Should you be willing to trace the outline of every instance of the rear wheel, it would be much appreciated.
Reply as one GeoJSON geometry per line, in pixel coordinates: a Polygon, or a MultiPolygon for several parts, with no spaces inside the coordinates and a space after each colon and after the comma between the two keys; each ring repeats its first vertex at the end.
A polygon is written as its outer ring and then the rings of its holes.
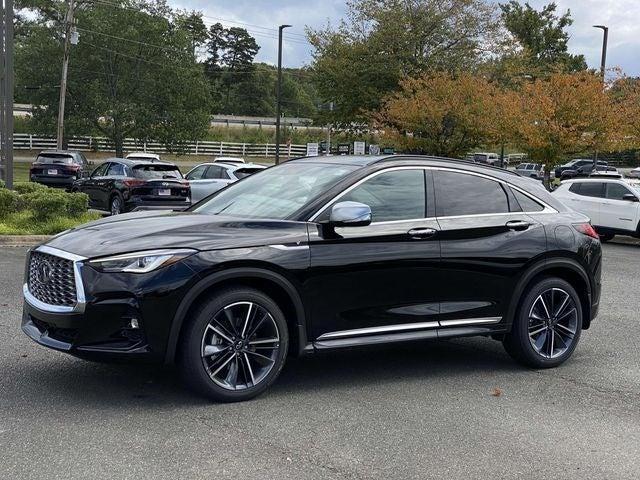
{"type": "Polygon", "coordinates": [[[277,304],[262,292],[248,288],[233,288],[219,293],[216,297],[205,303],[195,312],[181,339],[179,362],[183,378],[188,385],[198,392],[216,401],[228,402],[248,400],[264,392],[277,378],[285,362],[288,345],[288,333],[285,318],[277,304]]]}
{"type": "Polygon", "coordinates": [[[122,213],[123,209],[123,202],[122,197],[118,194],[114,196],[113,196],[110,202],[110,211],[111,215],[117,215],[122,213]]]}
{"type": "Polygon", "coordinates": [[[559,278],[545,278],[530,287],[523,297],[511,331],[505,338],[503,343],[508,353],[517,361],[533,368],[550,368],[560,365],[570,357],[578,344],[582,328],[582,312],[580,300],[574,288],[567,282],[559,278]]]}

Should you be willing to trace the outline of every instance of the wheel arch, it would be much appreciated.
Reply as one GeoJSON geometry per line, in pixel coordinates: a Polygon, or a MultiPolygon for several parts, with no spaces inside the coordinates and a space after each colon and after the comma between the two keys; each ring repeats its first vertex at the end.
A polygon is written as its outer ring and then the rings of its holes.
{"type": "Polygon", "coordinates": [[[290,345],[290,352],[296,355],[300,355],[304,353],[307,346],[306,321],[306,315],[301,297],[297,289],[289,280],[279,273],[264,268],[246,267],[236,267],[214,273],[205,277],[193,286],[185,296],[178,307],[171,326],[165,354],[165,363],[173,363],[175,359],[177,348],[185,322],[190,312],[217,290],[229,286],[244,286],[258,289],[268,295],[282,308],[288,326],[291,340],[290,345]]]}
{"type": "Polygon", "coordinates": [[[560,278],[566,281],[572,285],[580,298],[581,305],[583,313],[583,329],[589,329],[591,320],[591,313],[592,287],[589,277],[582,266],[574,259],[563,257],[556,258],[548,258],[530,267],[521,278],[517,284],[510,304],[507,313],[508,325],[510,327],[517,312],[522,296],[528,287],[543,277],[548,277],[552,276],[560,278]]]}

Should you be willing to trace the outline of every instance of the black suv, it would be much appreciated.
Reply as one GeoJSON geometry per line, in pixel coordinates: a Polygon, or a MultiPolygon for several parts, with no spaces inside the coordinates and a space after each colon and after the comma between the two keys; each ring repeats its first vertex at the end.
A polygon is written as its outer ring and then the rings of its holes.
{"type": "Polygon", "coordinates": [[[89,206],[95,209],[108,211],[113,215],[136,210],[172,209],[183,210],[190,206],[190,189],[189,182],[184,179],[178,167],[170,163],[141,160],[132,160],[117,158],[112,158],[107,160],[93,171],[89,177],[75,182],[71,191],[86,193],[89,197],[89,206]]]}
{"type": "MultiPolygon", "coordinates": [[[[556,179],[567,178],[572,178],[580,176],[588,176],[594,169],[593,160],[589,159],[575,159],[555,168],[554,174],[556,179]]],[[[597,161],[597,170],[607,170],[609,164],[605,161],[597,161]]]]}
{"type": "Polygon", "coordinates": [[[70,189],[75,181],[87,176],[89,172],[90,165],[83,153],[75,151],[57,150],[45,150],[38,154],[35,161],[31,164],[29,173],[30,181],[40,183],[52,187],[57,187],[70,189]]]}
{"type": "Polygon", "coordinates": [[[143,212],[107,218],[70,231],[31,251],[27,259],[22,330],[38,343],[79,357],[144,359],[168,363],[177,362],[188,383],[211,398],[224,401],[244,400],[263,392],[279,375],[288,354],[301,355],[326,350],[389,343],[479,335],[501,340],[509,353],[521,363],[538,368],[555,367],[569,358],[599,310],[602,245],[586,217],[563,206],[536,181],[504,170],[446,159],[407,156],[379,157],[340,156],[297,159],[244,178],[184,212],[143,212]]]}

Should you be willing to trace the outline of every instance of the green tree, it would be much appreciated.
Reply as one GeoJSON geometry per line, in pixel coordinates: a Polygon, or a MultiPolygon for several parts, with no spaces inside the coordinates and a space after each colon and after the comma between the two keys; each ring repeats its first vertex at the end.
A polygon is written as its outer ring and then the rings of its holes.
{"type": "Polygon", "coordinates": [[[402,78],[436,70],[454,71],[471,69],[484,60],[497,28],[495,8],[483,0],[350,0],[348,4],[348,17],[336,28],[329,26],[320,30],[308,30],[308,38],[315,48],[313,66],[318,90],[323,102],[334,102],[336,109],[328,116],[330,120],[348,124],[355,121],[366,121],[366,111],[377,111],[384,96],[398,90],[402,78]]]}
{"type": "Polygon", "coordinates": [[[515,0],[511,0],[507,3],[500,5],[502,22],[509,34],[517,43],[515,52],[506,56],[506,61],[513,65],[517,65],[530,76],[538,76],[555,72],[563,72],[567,73],[585,70],[587,66],[583,55],[573,55],[568,52],[568,45],[569,35],[566,30],[573,22],[569,9],[560,16],[556,14],[557,6],[554,2],[544,6],[538,11],[527,3],[523,5],[515,0]]]}
{"type": "MultiPolygon", "coordinates": [[[[187,141],[203,137],[208,125],[209,95],[202,66],[195,60],[193,19],[172,11],[162,0],[123,1],[120,8],[114,5],[87,3],[77,10],[77,25],[81,41],[72,48],[68,79],[67,104],[65,115],[66,136],[95,132],[105,135],[113,142],[118,156],[123,155],[123,141],[127,137],[146,139],[159,135],[168,148],[177,149],[187,141]]],[[[46,9],[36,4],[31,7],[36,19],[26,22],[30,33],[16,41],[16,75],[22,85],[29,86],[28,102],[38,106],[34,114],[34,123],[42,132],[52,132],[56,121],[59,90],[60,62],[62,55],[62,14],[65,10],[66,2],[49,2],[46,9]]]]}

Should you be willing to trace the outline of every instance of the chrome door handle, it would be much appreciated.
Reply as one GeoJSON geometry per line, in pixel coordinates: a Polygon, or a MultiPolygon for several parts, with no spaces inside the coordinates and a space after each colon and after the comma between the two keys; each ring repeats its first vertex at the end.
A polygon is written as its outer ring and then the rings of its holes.
{"type": "Polygon", "coordinates": [[[431,228],[416,228],[410,229],[407,233],[411,238],[416,239],[424,239],[429,238],[435,235],[438,230],[431,228]]]}
{"type": "Polygon", "coordinates": [[[508,221],[505,225],[508,229],[519,231],[528,229],[531,224],[528,222],[521,220],[514,220],[512,221],[508,221]]]}

